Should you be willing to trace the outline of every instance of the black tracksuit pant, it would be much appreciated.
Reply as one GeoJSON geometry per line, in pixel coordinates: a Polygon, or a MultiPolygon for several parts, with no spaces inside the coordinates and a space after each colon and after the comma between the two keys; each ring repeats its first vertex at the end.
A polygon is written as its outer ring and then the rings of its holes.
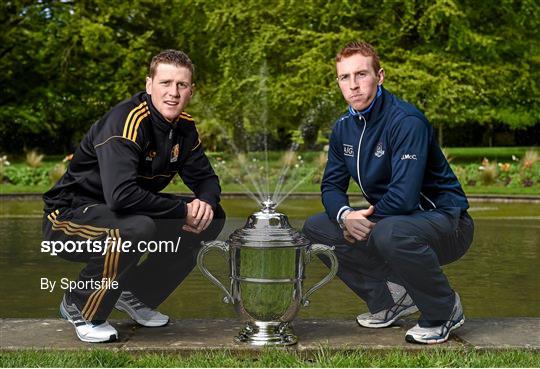
{"type": "MultiPolygon", "coordinates": [[[[409,215],[387,217],[380,220],[369,218],[376,223],[367,241],[360,241],[353,244],[347,243],[343,236],[343,231],[336,222],[330,219],[326,213],[319,213],[309,218],[304,225],[303,232],[313,242],[335,246],[335,252],[339,262],[338,277],[361,298],[367,303],[370,312],[374,313],[391,307],[394,303],[386,282],[391,281],[404,286],[421,312],[423,319],[431,321],[448,320],[455,301],[454,293],[441,267],[458,259],[468,250],[473,238],[474,224],[469,215],[458,208],[450,208],[427,211],[417,211],[409,215]]],[[[322,255],[321,260],[329,266],[329,261],[322,255]]]]}
{"type": "MultiPolygon", "coordinates": [[[[44,239],[50,241],[101,241],[103,245],[108,236],[110,242],[106,252],[88,252],[83,246],[84,252],[64,252],[57,254],[67,260],[87,263],[78,276],[78,281],[100,281],[104,278],[118,282],[118,288],[88,288],[76,289],[67,295],[68,302],[76,304],[88,321],[105,321],[110,314],[121,292],[125,290],[130,291],[151,308],[155,308],[164,301],[194,268],[201,241],[212,240],[216,238],[223,227],[225,220],[224,210],[219,205],[214,212],[214,219],[207,229],[199,234],[182,231],[186,219],[154,219],[144,215],[132,215],[113,212],[104,204],[85,204],[74,208],[60,208],[44,216],[43,227],[44,239]],[[155,250],[158,241],[172,241],[167,249],[155,250]],[[141,241],[146,242],[151,241],[152,252],[142,252],[149,243],[142,243],[142,249],[137,246],[141,241]],[[131,242],[131,247],[119,251],[118,244],[127,245],[127,241],[131,242]]],[[[192,199],[185,199],[188,203],[192,199]]]]}

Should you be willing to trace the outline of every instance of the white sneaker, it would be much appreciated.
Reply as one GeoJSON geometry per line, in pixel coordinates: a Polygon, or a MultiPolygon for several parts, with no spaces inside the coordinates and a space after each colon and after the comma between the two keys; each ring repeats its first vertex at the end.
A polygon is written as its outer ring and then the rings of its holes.
{"type": "Polygon", "coordinates": [[[391,282],[387,282],[390,291],[395,302],[395,303],[391,308],[382,310],[376,313],[366,313],[356,316],[357,323],[361,326],[371,328],[383,328],[391,325],[400,318],[413,314],[418,311],[418,309],[409,295],[403,286],[391,282]]]}
{"type": "Polygon", "coordinates": [[[405,338],[407,342],[415,343],[430,344],[440,343],[444,342],[448,339],[450,332],[460,327],[464,324],[465,319],[459,295],[455,292],[455,304],[449,319],[441,325],[429,327],[422,327],[418,324],[407,331],[405,338]]]}
{"type": "Polygon", "coordinates": [[[110,325],[107,321],[99,324],[95,324],[83,318],[82,314],[75,304],[67,304],[65,294],[60,305],[60,315],[74,325],[76,333],[79,339],[84,342],[97,343],[114,341],[118,339],[118,333],[115,328],[110,325]]]}
{"type": "Polygon", "coordinates": [[[169,321],[169,316],[163,314],[150,308],[129,291],[123,291],[115,305],[115,308],[121,311],[128,313],[133,320],[143,326],[150,327],[158,327],[166,325],[169,321]]]}

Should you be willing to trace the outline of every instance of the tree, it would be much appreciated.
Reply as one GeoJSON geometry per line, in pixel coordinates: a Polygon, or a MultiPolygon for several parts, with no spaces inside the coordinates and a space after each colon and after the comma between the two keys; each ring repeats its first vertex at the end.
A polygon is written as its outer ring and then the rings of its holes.
{"type": "Polygon", "coordinates": [[[369,41],[377,48],[387,75],[385,87],[418,106],[438,129],[442,140],[444,130],[467,124],[481,124],[487,127],[504,124],[515,129],[540,124],[539,41],[540,8],[536,0],[499,0],[491,3],[468,0],[385,0],[374,5],[372,1],[275,0],[271,2],[222,0],[130,1],[120,0],[42,1],[8,1],[1,4],[0,66],[4,72],[1,79],[3,95],[0,112],[0,147],[6,151],[16,151],[36,145],[51,152],[63,152],[78,142],[88,127],[112,106],[142,88],[150,57],[164,48],[178,48],[187,52],[196,64],[197,92],[189,109],[211,146],[224,149],[231,138],[240,149],[284,148],[299,132],[306,147],[312,147],[317,135],[328,133],[333,122],[346,107],[335,81],[334,56],[345,43],[358,39],[369,41]]]}

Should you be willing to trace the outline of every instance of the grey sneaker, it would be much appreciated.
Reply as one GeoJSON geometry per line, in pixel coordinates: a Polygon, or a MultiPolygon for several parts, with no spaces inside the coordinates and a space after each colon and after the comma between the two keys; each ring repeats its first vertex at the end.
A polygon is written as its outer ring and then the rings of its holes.
{"type": "Polygon", "coordinates": [[[141,325],[148,327],[158,327],[166,325],[169,321],[169,316],[163,314],[150,308],[129,291],[123,291],[115,305],[116,309],[123,311],[129,314],[131,318],[141,325]]]}
{"type": "Polygon", "coordinates": [[[418,324],[407,331],[405,338],[407,342],[426,344],[432,344],[445,342],[448,339],[450,332],[462,326],[465,322],[465,318],[459,295],[455,292],[455,303],[451,314],[449,320],[443,322],[442,324],[428,327],[422,327],[418,324]]]}
{"type": "Polygon", "coordinates": [[[356,316],[357,323],[361,326],[371,328],[383,328],[391,325],[400,318],[413,314],[418,311],[418,309],[412,299],[403,286],[391,282],[387,282],[389,288],[395,303],[391,308],[382,310],[376,313],[366,313],[356,316]]]}
{"type": "Polygon", "coordinates": [[[65,294],[60,305],[60,313],[62,317],[74,325],[76,333],[79,339],[84,342],[97,343],[114,341],[118,339],[118,333],[115,328],[110,325],[107,321],[98,323],[85,320],[80,311],[74,303],[68,304],[66,300],[65,294]]]}

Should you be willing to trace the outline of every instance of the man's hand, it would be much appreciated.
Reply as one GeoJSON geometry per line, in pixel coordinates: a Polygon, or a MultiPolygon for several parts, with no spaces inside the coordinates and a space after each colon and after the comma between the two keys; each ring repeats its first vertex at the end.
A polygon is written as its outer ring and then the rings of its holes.
{"type": "Polygon", "coordinates": [[[367,219],[368,216],[372,215],[375,207],[371,206],[367,209],[355,211],[352,211],[347,214],[343,222],[345,227],[344,232],[344,237],[347,241],[351,242],[367,240],[371,231],[375,224],[367,219]]]}
{"type": "Polygon", "coordinates": [[[193,201],[187,204],[186,224],[182,228],[183,230],[194,233],[198,234],[206,229],[210,224],[213,218],[214,214],[211,205],[205,202],[198,199],[194,199],[193,201]]]}
{"type": "Polygon", "coordinates": [[[348,243],[354,244],[357,240],[346,230],[348,229],[344,229],[343,231],[343,235],[345,239],[348,243]]]}

